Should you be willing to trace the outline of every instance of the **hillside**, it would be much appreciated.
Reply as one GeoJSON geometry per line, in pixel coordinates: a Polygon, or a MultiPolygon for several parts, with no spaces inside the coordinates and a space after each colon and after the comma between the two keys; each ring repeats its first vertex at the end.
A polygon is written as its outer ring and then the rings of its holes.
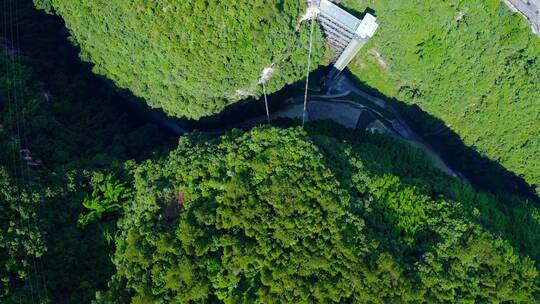
{"type": "MultiPolygon", "coordinates": [[[[260,96],[263,90],[258,83],[263,68],[272,66],[275,70],[268,85],[268,92],[275,92],[284,86],[305,78],[309,40],[309,26],[298,27],[298,22],[306,7],[305,1],[253,0],[240,2],[235,0],[217,1],[131,1],[125,0],[113,1],[95,0],[87,1],[41,0],[36,2],[38,6],[55,12],[63,18],[71,32],[73,40],[81,49],[81,58],[94,64],[94,71],[112,80],[120,87],[128,89],[155,108],[161,108],[170,115],[195,119],[218,113],[228,105],[251,96],[260,96]]],[[[314,40],[313,62],[319,62],[324,51],[322,35],[317,29],[314,40]]]]}
{"type": "MultiPolygon", "coordinates": [[[[378,33],[363,50],[361,54],[350,68],[354,74],[368,85],[407,104],[418,106],[429,115],[422,115],[412,107],[404,107],[412,117],[417,119],[419,126],[425,134],[440,133],[445,124],[452,131],[457,133],[466,145],[482,155],[499,163],[508,170],[523,178],[538,191],[540,187],[540,91],[540,39],[531,33],[530,26],[521,16],[514,14],[499,0],[406,1],[392,0],[368,1],[344,0],[342,4],[361,13],[367,6],[375,10],[381,25],[378,33]]],[[[485,166],[480,168],[468,155],[464,155],[450,137],[441,136],[438,144],[447,145],[456,158],[455,163],[475,171],[477,175],[490,175],[485,166]]]]}
{"type": "Polygon", "coordinates": [[[537,263],[528,257],[540,258],[539,236],[540,223],[531,213],[538,215],[538,211],[517,200],[478,193],[466,184],[447,177],[432,167],[424,153],[386,137],[342,130],[331,124],[326,127],[319,125],[307,133],[298,128],[283,129],[264,127],[247,132],[234,131],[217,139],[209,139],[196,135],[182,138],[177,149],[165,160],[145,162],[135,170],[133,198],[125,201],[114,261],[117,271],[108,293],[98,295],[98,301],[125,303],[217,302],[232,303],[296,303],[319,302],[393,303],[400,302],[434,303],[468,301],[482,302],[513,301],[531,302],[539,297],[540,285],[537,263]],[[513,205],[514,211],[505,210],[513,205]]]}
{"type": "Polygon", "coordinates": [[[17,39],[0,39],[0,282],[0,303],[10,304],[31,303],[89,303],[97,291],[105,286],[114,269],[109,257],[110,243],[106,237],[117,223],[106,216],[98,224],[78,225],[78,217],[87,210],[82,204],[87,193],[91,194],[93,180],[99,181],[99,171],[106,171],[110,174],[122,170],[122,163],[128,159],[145,159],[168,144],[171,135],[154,125],[140,121],[115,103],[122,98],[104,83],[92,75],[78,58],[76,51],[63,35],[65,29],[59,21],[35,10],[31,1],[19,1],[15,10],[15,1],[0,0],[0,6],[12,12],[8,25],[0,22],[0,36],[13,37],[17,39]],[[3,49],[12,50],[15,44],[22,48],[16,57],[7,56],[3,49]],[[16,35],[15,14],[19,22],[19,35],[16,35]]]}
{"type": "MultiPolygon", "coordinates": [[[[536,303],[540,297],[540,208],[535,201],[512,195],[494,183],[490,191],[439,170],[425,152],[391,134],[401,126],[395,113],[373,102],[363,101],[372,108],[353,131],[331,121],[301,122],[284,118],[274,119],[270,125],[236,128],[216,118],[212,132],[193,131],[180,137],[132,103],[132,99],[110,83],[109,79],[172,115],[194,118],[211,115],[242,97],[228,95],[238,89],[260,95],[256,84],[261,68],[276,62],[268,91],[278,91],[283,85],[303,79],[308,27],[304,25],[296,32],[297,19],[304,9],[304,0],[202,1],[0,0],[4,21],[0,23],[0,148],[0,304],[141,303],[536,303]],[[383,133],[365,131],[363,127],[379,125],[383,133]],[[60,17],[36,10],[33,4],[60,17]]],[[[340,2],[360,12],[367,6],[375,7],[382,27],[350,68],[361,80],[395,100],[387,102],[415,121],[420,133],[444,135],[439,117],[470,146],[537,185],[538,160],[537,43],[526,23],[493,0],[406,1],[388,0],[344,0],[340,2]],[[415,104],[427,111],[423,117],[415,104]]],[[[485,164],[456,151],[451,169],[473,168],[491,184],[485,164]]],[[[256,122],[261,114],[234,110],[228,116],[256,122]]],[[[314,61],[324,57],[322,35],[316,30],[314,61]]],[[[271,98],[278,103],[291,99],[287,89],[271,98]]],[[[362,101],[351,93],[350,103],[362,101]]],[[[335,94],[336,103],[348,96],[335,94]]],[[[319,111],[334,112],[329,106],[319,111]]]]}

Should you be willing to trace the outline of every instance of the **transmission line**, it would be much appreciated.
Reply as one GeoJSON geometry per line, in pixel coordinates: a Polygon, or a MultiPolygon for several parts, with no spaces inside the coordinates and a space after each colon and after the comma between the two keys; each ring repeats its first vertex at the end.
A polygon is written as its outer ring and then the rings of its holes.
{"type": "Polygon", "coordinates": [[[264,82],[262,84],[263,88],[264,98],[266,111],[267,119],[267,123],[270,124],[270,117],[268,103],[267,97],[266,86],[264,82]]]}
{"type": "MultiPolygon", "coordinates": [[[[13,125],[13,129],[17,131],[17,136],[14,140],[14,146],[12,144],[14,181],[19,197],[16,201],[21,220],[25,223],[30,243],[32,240],[32,236],[30,224],[30,219],[24,219],[24,213],[25,209],[22,203],[24,189],[30,190],[29,184],[30,178],[29,169],[27,165],[25,173],[24,166],[20,153],[17,153],[16,149],[21,150],[21,113],[19,101],[19,96],[23,101],[24,95],[22,92],[22,75],[20,69],[17,69],[19,57],[15,53],[20,47],[20,40],[18,12],[18,2],[15,0],[15,6],[11,0],[9,0],[9,9],[6,8],[6,2],[4,2],[4,33],[7,40],[8,38],[8,23],[9,25],[9,36],[11,45],[6,47],[11,47],[14,53],[12,58],[6,57],[6,76],[8,85],[7,90],[9,119],[13,125]],[[17,177],[17,167],[19,168],[20,177],[17,177]],[[6,18],[9,10],[9,22],[6,18]],[[15,21],[15,31],[13,25],[15,21]],[[18,160],[19,166],[16,165],[18,160]],[[12,62],[10,69],[10,61],[12,62]],[[13,94],[10,93],[13,89],[13,94]]],[[[34,295],[37,295],[39,303],[43,303],[39,286],[39,278],[40,274],[36,264],[36,258],[33,254],[29,254],[32,264],[33,272],[37,290],[35,292],[31,276],[29,276],[27,282],[30,288],[30,300],[35,303],[34,295]]],[[[39,233],[37,224],[32,212],[29,212],[29,216],[33,222],[34,230],[39,233]]],[[[25,131],[24,113],[22,113],[22,129],[24,141],[27,143],[25,131]]],[[[29,207],[28,210],[33,210],[29,207]]],[[[41,263],[42,272],[43,267],[41,263]]]]}
{"type": "MultiPolygon", "coordinates": [[[[8,51],[10,46],[6,45],[6,76],[8,113],[10,124],[15,131],[16,129],[19,134],[19,125],[17,121],[17,116],[14,112],[14,107],[13,103],[15,98],[11,93],[12,89],[15,96],[15,77],[11,70],[13,68],[14,63],[10,63],[11,59],[8,51]]],[[[29,236],[30,236],[31,230],[27,221],[24,221],[24,216],[22,213],[23,207],[22,209],[20,199],[22,199],[21,182],[20,184],[17,169],[17,140],[20,140],[18,135],[13,141],[12,149],[13,171],[16,190],[19,195],[16,199],[17,209],[22,224],[24,223],[29,236]]],[[[8,24],[9,26],[9,35],[11,43],[11,48],[13,45],[13,10],[12,1],[10,0],[4,2],[4,32],[7,44],[8,36],[8,24]],[[5,7],[8,2],[9,4],[9,8],[5,7]],[[7,19],[9,14],[9,22],[7,19]]],[[[30,298],[33,304],[35,303],[34,294],[34,288],[31,275],[29,276],[27,282],[30,288],[30,298]]],[[[36,272],[36,268],[34,268],[34,275],[36,272]]],[[[23,179],[21,170],[21,177],[19,178],[23,179]]]]}
{"type": "MultiPolygon", "coordinates": [[[[16,39],[16,49],[20,51],[21,49],[20,43],[19,16],[19,12],[18,1],[16,0],[15,3],[15,13],[16,39]]],[[[47,288],[46,279],[45,279],[43,263],[41,257],[36,257],[39,263],[38,276],[37,281],[40,276],[43,284],[44,293],[44,297],[47,298],[48,293],[47,288]]],[[[26,148],[29,149],[29,145],[28,140],[26,134],[26,122],[25,115],[24,111],[21,111],[22,117],[22,124],[23,138],[26,148]]],[[[25,98],[22,92],[23,85],[22,78],[22,74],[20,69],[18,69],[18,76],[21,99],[25,98]]],[[[25,165],[28,183],[30,180],[30,170],[28,164],[25,165]]],[[[38,226],[35,217],[31,217],[36,231],[41,231],[38,226]]],[[[19,56],[14,58],[19,59],[19,56]]]]}
{"type": "Polygon", "coordinates": [[[311,58],[313,39],[313,35],[315,20],[315,18],[312,18],[311,21],[310,37],[309,44],[308,60],[306,76],[306,81],[304,99],[303,111],[302,120],[302,127],[304,127],[306,118],[307,103],[308,95],[309,82],[309,78],[311,67],[311,58]]]}

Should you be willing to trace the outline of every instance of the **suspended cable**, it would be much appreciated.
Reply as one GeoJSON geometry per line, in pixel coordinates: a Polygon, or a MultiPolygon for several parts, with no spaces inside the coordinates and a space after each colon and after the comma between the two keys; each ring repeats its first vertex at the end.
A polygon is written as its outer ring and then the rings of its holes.
{"type": "Polygon", "coordinates": [[[308,60],[306,76],[306,81],[304,98],[304,102],[302,120],[302,127],[304,127],[306,118],[307,104],[308,94],[309,82],[309,78],[311,67],[311,58],[313,39],[313,34],[315,22],[315,18],[312,18],[311,20],[310,39],[309,43],[308,60]]]}
{"type": "MultiPolygon", "coordinates": [[[[10,72],[9,59],[9,55],[7,51],[7,45],[6,46],[6,58],[5,63],[6,71],[6,91],[7,109],[9,120],[9,125],[13,120],[14,122],[12,109],[11,90],[11,81],[9,76],[10,72]]],[[[4,7],[3,11],[5,12],[3,16],[4,24],[4,30],[3,35],[7,43],[8,35],[8,22],[7,18],[8,14],[7,1],[3,1],[4,7]]],[[[15,173],[16,163],[16,154],[15,145],[10,145],[12,150],[12,154],[13,158],[12,157],[13,170],[15,173]]]]}
{"type": "MultiPolygon", "coordinates": [[[[46,299],[48,294],[46,280],[44,274],[44,270],[43,263],[41,257],[37,257],[39,268],[37,272],[37,281],[41,277],[42,282],[42,286],[44,290],[44,296],[46,299]]],[[[19,17],[19,9],[18,5],[19,1],[15,1],[15,16],[16,38],[16,50],[21,50],[20,42],[19,17]]],[[[24,111],[21,111],[22,119],[22,124],[23,140],[26,148],[30,148],[26,134],[26,122],[25,115],[24,111]]],[[[19,87],[19,91],[21,99],[24,99],[23,90],[22,74],[21,69],[17,69],[18,73],[19,87]]],[[[27,163],[25,166],[27,178],[28,183],[30,180],[30,171],[29,166],[27,163]]],[[[37,224],[36,218],[32,216],[31,218],[33,222],[36,231],[40,231],[39,227],[37,224]]],[[[20,62],[20,60],[18,56],[14,58],[20,62]]],[[[38,296],[39,298],[39,281],[38,284],[38,296]]]]}
{"type": "Polygon", "coordinates": [[[270,118],[268,102],[267,95],[266,87],[266,83],[270,80],[274,70],[273,69],[274,63],[268,67],[264,68],[262,72],[259,80],[259,84],[261,84],[263,88],[263,92],[266,111],[267,121],[269,125],[270,123],[270,118]]]}
{"type": "MultiPolygon", "coordinates": [[[[11,94],[12,88],[15,95],[15,73],[10,70],[15,69],[14,64],[9,56],[9,46],[13,47],[14,40],[13,29],[13,5],[11,0],[9,0],[9,10],[6,6],[7,0],[4,4],[4,31],[6,42],[8,39],[8,25],[9,27],[9,34],[11,45],[6,45],[6,65],[7,101],[10,124],[17,132],[19,135],[19,124],[18,124],[16,110],[17,106],[12,104],[14,103],[16,97],[11,94]],[[9,14],[9,21],[6,19],[9,14]]],[[[17,140],[20,140],[18,135],[14,140],[14,144],[12,145],[13,163],[13,178],[19,197],[22,197],[22,187],[17,173],[17,160],[21,161],[17,156],[17,140]]],[[[22,213],[23,208],[21,207],[21,203],[17,197],[16,199],[17,205],[16,207],[20,217],[21,225],[24,225],[29,235],[31,230],[28,222],[24,220],[22,213]]],[[[35,303],[34,294],[34,288],[31,277],[29,277],[27,283],[30,289],[30,298],[33,303],[35,303]]],[[[22,169],[21,166],[20,177],[24,184],[22,169]]],[[[36,272],[36,268],[34,268],[34,275],[36,272]]]]}
{"type": "Polygon", "coordinates": [[[270,117],[268,103],[266,90],[266,86],[264,82],[262,84],[263,88],[264,98],[266,111],[267,119],[267,123],[270,124],[270,117]]]}
{"type": "MultiPolygon", "coordinates": [[[[21,222],[24,221],[28,233],[29,241],[32,240],[31,234],[30,220],[23,215],[26,208],[22,204],[23,191],[29,184],[30,177],[28,167],[25,175],[23,161],[16,149],[21,150],[21,113],[20,109],[19,98],[24,99],[22,91],[22,75],[17,63],[18,56],[14,53],[20,48],[20,36],[18,26],[18,5],[16,0],[14,7],[12,0],[9,0],[9,23],[7,17],[6,1],[4,4],[4,23],[5,27],[4,34],[8,39],[8,23],[9,25],[9,33],[11,45],[6,47],[11,47],[13,51],[13,58],[6,57],[6,75],[8,86],[7,88],[9,120],[14,124],[13,129],[17,131],[17,136],[14,140],[14,145],[12,145],[13,159],[13,169],[15,185],[20,199],[16,200],[20,216],[21,222]],[[15,21],[13,17],[13,10],[15,10],[15,21]],[[18,166],[20,175],[17,174],[18,166]],[[16,31],[14,28],[14,22],[16,26],[16,31]],[[14,30],[15,32],[16,38],[14,36],[14,30]],[[10,69],[10,61],[12,63],[10,69]],[[10,93],[13,89],[13,94],[10,93]],[[19,165],[17,166],[17,159],[19,165]]],[[[36,257],[31,253],[29,253],[34,274],[33,277],[36,281],[37,295],[39,303],[42,303],[41,293],[39,289],[39,273],[36,263],[36,257]]],[[[35,303],[34,295],[36,294],[31,274],[26,281],[30,288],[30,300],[35,303]]],[[[34,230],[39,232],[35,218],[29,212],[29,217],[33,220],[34,230]]],[[[25,131],[23,122],[23,133],[25,131]]]]}

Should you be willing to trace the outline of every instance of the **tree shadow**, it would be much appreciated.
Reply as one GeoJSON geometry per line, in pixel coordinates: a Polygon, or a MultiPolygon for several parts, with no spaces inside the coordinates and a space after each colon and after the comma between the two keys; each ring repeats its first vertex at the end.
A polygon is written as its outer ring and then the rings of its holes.
{"type": "MultiPolygon", "coordinates": [[[[262,96],[258,98],[251,97],[227,106],[224,110],[217,114],[210,116],[201,118],[200,120],[176,119],[178,124],[187,130],[193,130],[208,131],[229,129],[235,127],[240,128],[247,121],[255,117],[266,117],[266,112],[264,100],[262,96]]],[[[273,93],[267,94],[270,114],[278,111],[289,105],[291,96],[304,95],[305,80],[301,80],[290,84],[286,85],[280,90],[273,93]]],[[[326,72],[326,68],[322,67],[312,72],[309,80],[318,80],[323,78],[326,72]]]]}
{"type": "MultiPolygon", "coordinates": [[[[22,56],[15,61],[31,69],[21,72],[31,78],[25,84],[20,83],[25,99],[20,99],[25,116],[26,126],[21,138],[27,138],[33,150],[45,163],[45,167],[31,172],[32,181],[48,189],[39,204],[39,227],[48,248],[42,258],[43,265],[40,271],[52,302],[63,303],[91,302],[96,290],[105,289],[109,278],[114,274],[114,267],[110,259],[111,247],[104,237],[107,232],[102,223],[81,229],[77,225],[77,219],[83,210],[82,202],[86,191],[90,192],[88,181],[91,170],[109,169],[129,159],[143,160],[172,149],[177,141],[176,136],[166,128],[150,122],[126,105],[132,103],[121,91],[110,85],[102,78],[92,73],[90,64],[84,63],[79,59],[79,49],[69,42],[69,35],[61,18],[36,11],[31,0],[18,1],[17,9],[5,23],[0,23],[0,35],[7,32],[9,37],[13,34],[16,39],[8,41],[12,47],[20,49],[22,56]]],[[[0,8],[5,6],[7,0],[0,0],[0,8]]]]}
{"type": "Polygon", "coordinates": [[[350,79],[354,81],[356,86],[366,93],[384,100],[392,107],[398,111],[400,115],[417,134],[434,150],[441,155],[446,163],[458,171],[469,181],[478,188],[493,193],[507,193],[524,197],[534,201],[540,202],[533,186],[529,185],[524,179],[504,167],[496,161],[484,156],[474,147],[467,146],[458,134],[448,128],[442,120],[424,111],[416,105],[411,105],[394,98],[389,98],[376,89],[365,84],[349,71],[344,71],[350,79]],[[438,130],[445,130],[441,132],[433,132],[438,130]]]}
{"type": "MultiPolygon", "coordinates": [[[[14,46],[20,48],[24,63],[30,66],[33,84],[37,84],[35,90],[41,95],[46,94],[51,97],[41,101],[42,108],[47,112],[48,118],[56,127],[56,131],[51,131],[44,127],[39,130],[47,135],[50,140],[67,143],[45,153],[53,154],[63,148],[67,149],[71,144],[82,151],[110,156],[114,154],[122,161],[132,158],[142,160],[166,144],[173,142],[174,133],[168,126],[158,124],[144,116],[137,108],[137,104],[144,104],[125,90],[119,89],[109,81],[93,73],[91,64],[81,61],[79,55],[81,50],[72,44],[65,23],[60,17],[47,14],[34,8],[32,1],[21,1],[18,7],[18,32],[19,42],[14,46]],[[139,131],[149,136],[145,139],[136,138],[135,134],[139,131]],[[132,141],[123,140],[123,137],[132,141]]],[[[40,134],[29,134],[34,138],[38,138],[40,134]]],[[[75,151],[66,150],[67,155],[75,151]]]]}
{"type": "MultiPolygon", "coordinates": [[[[61,18],[34,11],[31,16],[23,17],[21,24],[21,47],[33,60],[32,66],[39,78],[51,80],[52,89],[72,98],[107,109],[113,107],[114,115],[123,117],[126,128],[138,128],[150,123],[159,128],[162,133],[172,137],[194,130],[209,131],[235,127],[255,116],[265,116],[265,107],[262,98],[249,98],[228,106],[221,113],[198,120],[178,119],[169,117],[160,109],[150,109],[143,100],[135,96],[127,90],[117,88],[111,81],[92,73],[91,64],[82,62],[79,58],[79,49],[69,42],[69,34],[61,18]],[[61,72],[65,77],[58,77],[61,72]],[[68,78],[76,79],[70,82],[68,78]]],[[[538,201],[535,190],[520,177],[506,169],[495,161],[483,156],[473,147],[467,147],[456,132],[448,130],[443,133],[429,135],[423,138],[453,168],[462,173],[464,177],[480,189],[496,193],[504,192],[518,195],[538,201]]],[[[394,98],[389,98],[374,88],[368,86],[360,81],[350,71],[345,71],[348,77],[354,80],[357,87],[366,92],[382,99],[397,110],[410,126],[419,134],[428,134],[434,130],[448,129],[443,121],[425,112],[416,105],[409,105],[394,98]]],[[[302,91],[306,81],[302,80],[286,86],[281,90],[268,96],[270,111],[276,111],[286,106],[290,96],[302,91]]],[[[311,74],[312,89],[319,87],[328,71],[328,67],[320,67],[311,74]]],[[[360,13],[352,10],[347,11],[360,18],[368,12],[374,14],[373,10],[360,13]]],[[[32,5],[29,1],[26,5],[32,5]]]]}
{"type": "MultiPolygon", "coordinates": [[[[451,199],[460,202],[454,211],[471,221],[480,224],[483,228],[509,242],[523,256],[528,256],[540,262],[540,223],[535,217],[533,210],[538,209],[518,197],[507,195],[497,195],[480,192],[464,181],[450,177],[432,166],[428,157],[410,145],[398,141],[386,135],[375,135],[360,129],[352,130],[339,125],[332,121],[306,124],[306,129],[312,141],[324,156],[326,167],[330,169],[343,188],[348,190],[351,197],[351,211],[363,217],[367,216],[361,202],[366,198],[352,186],[353,173],[358,170],[350,161],[350,153],[344,148],[349,145],[359,156],[366,174],[374,178],[383,178],[388,174],[398,176],[402,184],[435,200],[451,199]]],[[[437,242],[438,236],[429,230],[423,230],[414,236],[412,245],[405,242],[390,223],[386,223],[370,208],[369,216],[365,218],[369,223],[369,228],[372,238],[379,240],[381,244],[393,244],[385,250],[407,252],[407,257],[413,260],[421,257],[424,251],[437,242]]],[[[292,122],[283,122],[283,126],[290,126],[292,122]]],[[[398,214],[392,214],[397,218],[398,214]]]]}

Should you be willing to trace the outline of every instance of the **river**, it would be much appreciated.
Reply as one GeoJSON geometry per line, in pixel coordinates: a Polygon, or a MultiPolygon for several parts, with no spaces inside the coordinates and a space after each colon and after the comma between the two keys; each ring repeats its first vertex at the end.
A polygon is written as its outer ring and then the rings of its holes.
{"type": "MultiPolygon", "coordinates": [[[[260,100],[246,100],[231,105],[218,115],[198,121],[181,120],[168,117],[160,110],[149,109],[144,101],[136,98],[131,93],[119,89],[112,83],[92,73],[91,64],[83,63],[79,58],[79,49],[69,42],[69,33],[60,17],[47,15],[34,9],[31,1],[23,1],[19,7],[22,22],[20,23],[21,47],[26,58],[33,58],[30,62],[36,79],[45,84],[43,92],[48,94],[50,90],[54,99],[72,95],[65,84],[65,75],[82,84],[76,86],[78,90],[77,98],[86,100],[89,104],[114,103],[118,111],[116,115],[129,119],[129,125],[138,126],[150,123],[160,126],[162,131],[175,137],[196,130],[215,135],[237,128],[247,129],[266,122],[264,103],[260,100]]],[[[404,112],[396,103],[366,89],[351,74],[345,72],[333,82],[327,83],[324,90],[311,90],[308,106],[308,120],[330,119],[348,128],[354,128],[359,124],[369,130],[388,134],[426,152],[438,168],[450,175],[466,179],[478,187],[493,192],[503,192],[536,198],[530,187],[520,178],[506,171],[494,162],[484,158],[461,143],[457,134],[435,130],[425,130],[430,133],[417,135],[413,130],[422,130],[423,120],[431,118],[404,112]]],[[[299,82],[269,96],[272,118],[289,117],[300,117],[300,106],[303,102],[303,83],[299,82]]],[[[316,84],[327,72],[323,69],[319,69],[310,75],[310,84],[316,84]]]]}
{"type": "MultiPolygon", "coordinates": [[[[310,94],[308,99],[306,121],[312,121],[331,120],[349,129],[361,127],[375,133],[387,134],[422,150],[429,156],[435,166],[448,175],[457,178],[463,178],[462,174],[448,165],[441,156],[417,135],[398,111],[388,104],[385,100],[374,96],[357,87],[348,73],[342,73],[331,81],[326,81],[324,88],[310,89],[310,94]]],[[[249,129],[267,123],[267,118],[264,111],[247,110],[241,106],[235,105],[229,111],[228,116],[234,118],[226,120],[222,123],[209,123],[210,127],[200,127],[198,123],[169,118],[160,111],[149,109],[140,103],[136,105],[131,105],[134,110],[153,122],[158,124],[179,136],[187,134],[197,129],[207,135],[219,135],[236,128],[249,129]]],[[[285,118],[302,120],[304,96],[299,90],[284,88],[285,93],[278,96],[284,100],[273,107],[270,114],[271,120],[285,118]]],[[[244,107],[253,107],[253,103],[263,103],[259,100],[245,101],[244,107]]],[[[220,120],[219,115],[208,120],[220,120]]]]}

